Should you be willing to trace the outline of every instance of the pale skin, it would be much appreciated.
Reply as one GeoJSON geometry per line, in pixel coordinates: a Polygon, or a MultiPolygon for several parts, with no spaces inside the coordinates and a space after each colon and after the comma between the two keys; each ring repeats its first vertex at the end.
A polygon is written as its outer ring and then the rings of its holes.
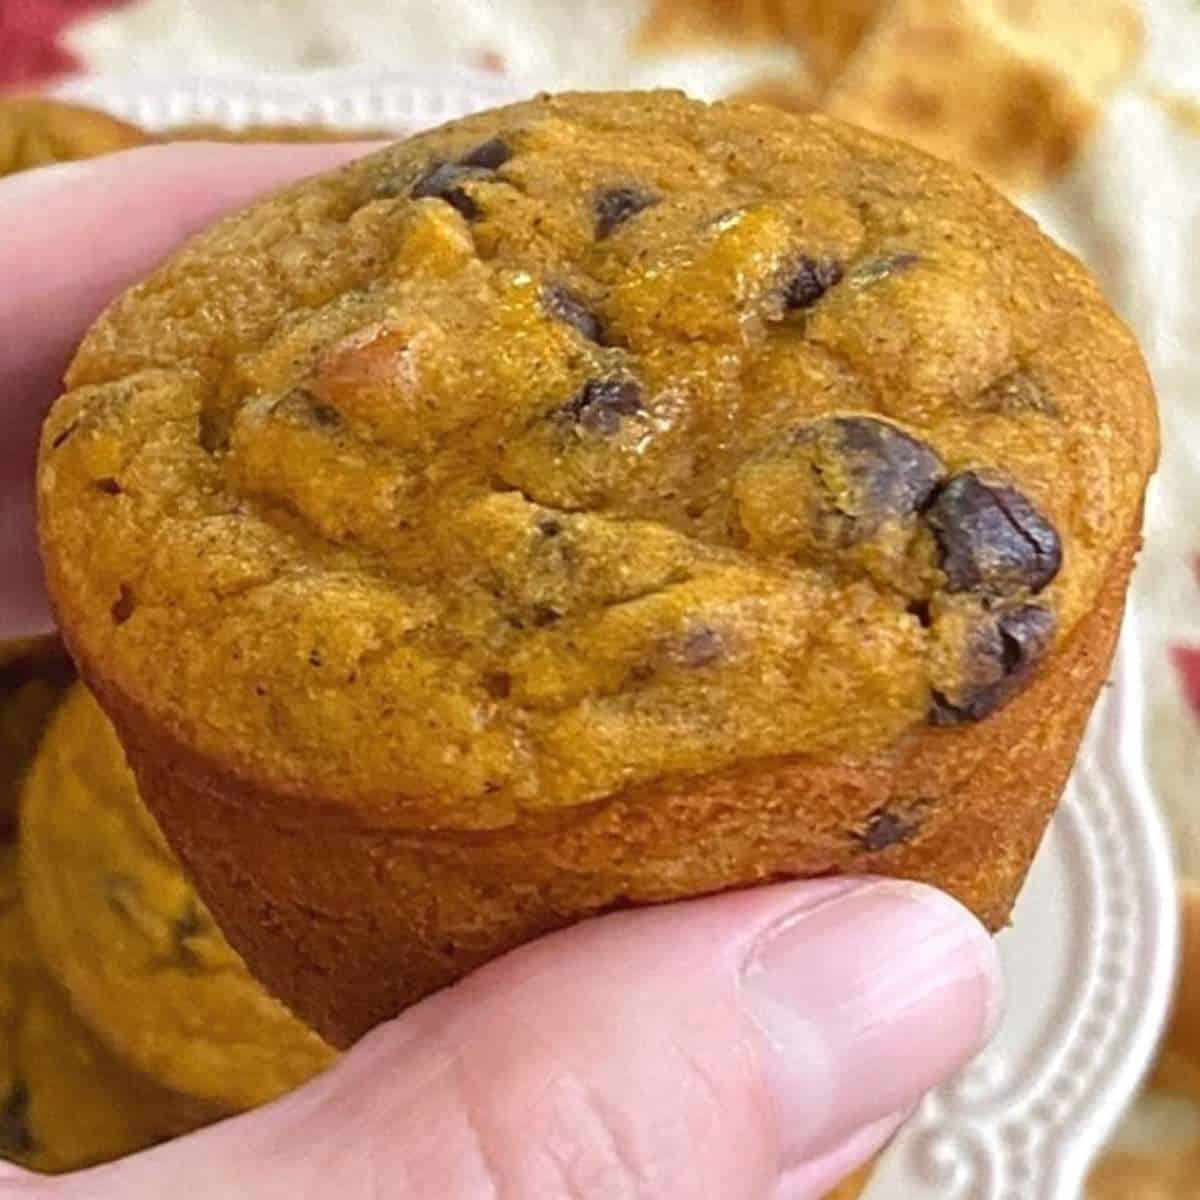
{"type": "MultiPolygon", "coordinates": [[[[957,1070],[991,1035],[999,1008],[999,972],[991,940],[958,904],[929,889],[877,880],[836,879],[784,885],[597,919],[512,953],[372,1033],[330,1073],[279,1103],[115,1164],[55,1180],[0,1167],[0,1197],[105,1200],[333,1197],[360,1200],[816,1200],[885,1143],[925,1091],[957,1070]]],[[[195,144],[133,151],[96,162],[45,169],[0,182],[0,329],[0,639],[33,634],[51,627],[35,546],[32,496],[37,430],[76,342],[111,297],[149,271],[188,235],[263,193],[364,152],[363,146],[222,147],[195,144]]]]}

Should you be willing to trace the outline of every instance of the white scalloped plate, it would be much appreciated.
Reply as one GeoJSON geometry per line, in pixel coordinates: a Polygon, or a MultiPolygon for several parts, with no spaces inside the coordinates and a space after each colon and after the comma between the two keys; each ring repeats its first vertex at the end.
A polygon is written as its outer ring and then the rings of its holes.
{"type": "MultiPolygon", "coordinates": [[[[1127,626],[1113,679],[1094,715],[1076,771],[1018,903],[1013,928],[999,937],[1010,987],[1009,1014],[992,1046],[951,1085],[930,1096],[891,1148],[866,1195],[873,1200],[1075,1200],[1090,1163],[1131,1097],[1151,1057],[1171,993],[1177,932],[1173,869],[1166,837],[1145,781],[1142,680],[1137,642],[1127,626]]],[[[341,70],[304,75],[209,78],[94,78],[66,84],[59,92],[158,129],[188,122],[249,123],[319,122],[352,128],[410,131],[516,98],[519,90],[497,77],[459,71],[417,76],[410,72],[341,70]]]]}

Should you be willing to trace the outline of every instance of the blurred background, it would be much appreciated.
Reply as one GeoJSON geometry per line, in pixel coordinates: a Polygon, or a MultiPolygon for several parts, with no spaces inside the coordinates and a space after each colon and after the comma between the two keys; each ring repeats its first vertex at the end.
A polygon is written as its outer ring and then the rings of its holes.
{"type": "MultiPolygon", "coordinates": [[[[1200,0],[591,0],[338,0],[0,0],[0,175],[169,137],[299,138],[346,135],[336,111],[299,101],[268,127],[248,127],[226,84],[213,83],[212,111],[161,127],[163,77],[246,78],[247,73],[309,73],[368,67],[493,81],[498,96],[542,89],[678,86],[704,98],[737,97],[796,111],[821,110],[909,141],[986,174],[1085,258],[1143,341],[1159,388],[1165,435],[1164,461],[1149,505],[1146,548],[1135,586],[1135,631],[1144,651],[1149,767],[1185,880],[1183,988],[1155,1076],[1089,1186],[1092,1200],[1163,1200],[1200,1195],[1200,984],[1200,901],[1186,880],[1200,876],[1200,806],[1193,802],[1200,765],[1200,0]],[[134,101],[113,117],[94,111],[108,78],[143,76],[156,100],[154,129],[134,101]]],[[[26,780],[26,769],[70,676],[53,644],[0,649],[0,799],[11,822],[19,802],[36,805],[38,788],[74,789],[83,828],[104,796],[126,815],[104,835],[72,847],[72,831],[40,823],[47,853],[123,860],[125,877],[146,880],[135,916],[147,938],[188,945],[174,990],[146,995],[145,1011],[178,1034],[178,1054],[196,1053],[215,1028],[239,1028],[259,1055],[252,1067],[234,1053],[217,1054],[202,1076],[174,1071],[140,1051],[136,1031],[117,1037],[100,1016],[113,995],[69,963],[41,961],[52,935],[22,927],[13,867],[0,860],[0,897],[8,897],[9,945],[0,938],[0,1007],[0,1153],[51,1171],[104,1159],[275,1095],[329,1061],[260,996],[153,835],[101,718],[79,699],[57,714],[37,770],[26,780]],[[77,1081],[88,1071],[104,1085],[93,1095],[77,1081]],[[196,991],[226,970],[237,983],[196,991]],[[228,1080],[249,1073],[258,1084],[238,1089],[228,1080]],[[56,990],[66,974],[74,1010],[56,990]]],[[[404,132],[404,121],[378,120],[379,133],[404,132]]],[[[145,960],[128,960],[128,975],[146,977],[145,960]]],[[[73,953],[68,937],[55,944],[59,958],[73,953]]],[[[108,936],[79,924],[73,936],[108,936]]]]}

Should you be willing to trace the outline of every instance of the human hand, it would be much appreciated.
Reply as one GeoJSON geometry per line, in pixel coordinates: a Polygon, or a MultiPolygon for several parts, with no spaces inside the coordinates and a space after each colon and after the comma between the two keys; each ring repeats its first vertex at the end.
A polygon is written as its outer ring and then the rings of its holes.
{"type": "MultiPolygon", "coordinates": [[[[274,1105],[112,1165],[55,1180],[0,1170],[0,1197],[75,1200],[156,1200],[175,1191],[192,1200],[285,1198],[511,1200],[814,1200],[882,1145],[925,1091],[958,1068],[990,1034],[998,1008],[998,971],[991,939],[958,904],[927,888],[878,880],[826,879],[602,917],[513,952],[373,1033],[328,1074],[274,1105]]],[[[16,177],[0,184],[6,286],[0,296],[0,401],[5,433],[0,443],[0,637],[38,631],[49,623],[36,562],[31,496],[37,427],[75,342],[111,296],[147,271],[187,234],[261,192],[360,153],[361,147],[188,147],[151,149],[16,177]]]]}

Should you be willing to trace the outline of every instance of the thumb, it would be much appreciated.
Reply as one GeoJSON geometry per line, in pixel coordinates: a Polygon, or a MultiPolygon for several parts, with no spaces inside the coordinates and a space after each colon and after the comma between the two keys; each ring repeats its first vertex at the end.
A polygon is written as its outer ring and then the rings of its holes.
{"type": "Polygon", "coordinates": [[[67,1200],[146,1200],[176,1193],[198,1200],[327,1196],[345,1200],[425,1198],[543,1200],[815,1200],[880,1146],[926,1090],[956,1070],[992,1032],[998,1007],[998,967],[991,940],[957,902],[917,884],[828,878],[598,918],[511,953],[368,1036],[331,1073],[275,1105],[120,1163],[58,1181],[67,1200]]]}

